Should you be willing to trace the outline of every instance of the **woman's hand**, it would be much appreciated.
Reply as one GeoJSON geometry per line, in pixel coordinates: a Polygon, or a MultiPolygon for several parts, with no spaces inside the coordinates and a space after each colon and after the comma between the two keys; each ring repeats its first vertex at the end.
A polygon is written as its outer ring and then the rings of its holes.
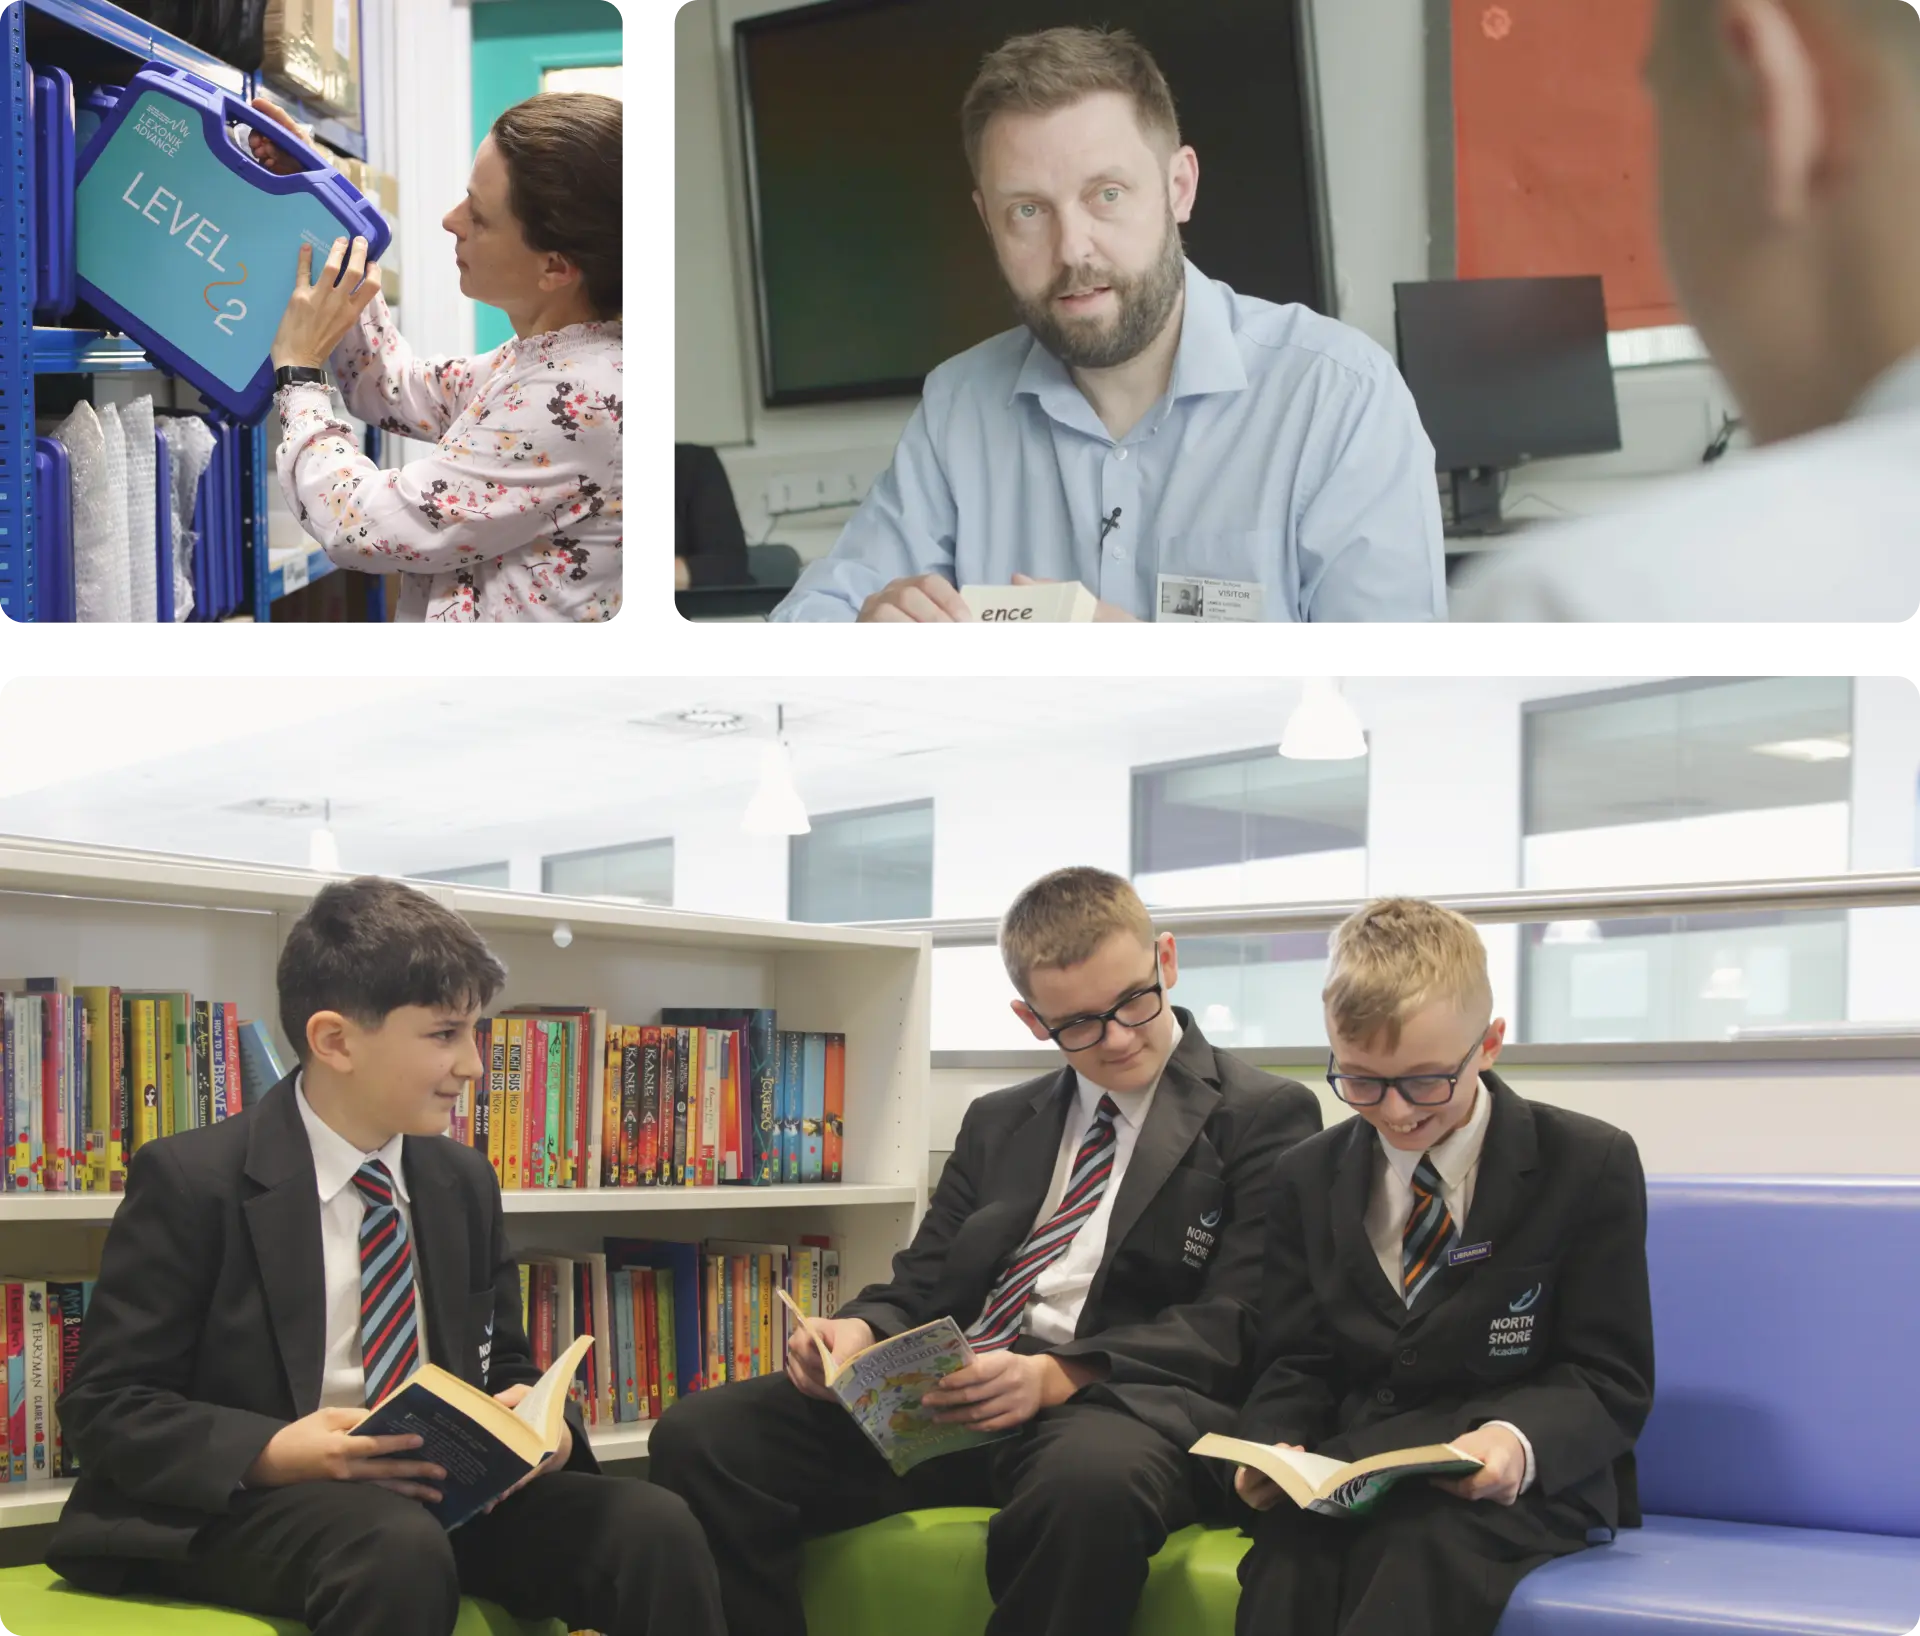
{"type": "MultiPolygon", "coordinates": [[[[249,130],[249,148],[256,161],[266,168],[278,174],[297,174],[302,168],[301,163],[257,130],[249,130]]],[[[250,105],[305,141],[311,141],[311,131],[301,126],[285,111],[264,97],[255,97],[250,105]]]]}
{"type": "Polygon", "coordinates": [[[367,240],[355,237],[348,259],[346,238],[336,240],[319,278],[310,284],[312,247],[302,242],[296,284],[274,340],[271,355],[274,367],[297,366],[324,368],[329,357],[380,289],[379,266],[366,264],[367,240]]]}

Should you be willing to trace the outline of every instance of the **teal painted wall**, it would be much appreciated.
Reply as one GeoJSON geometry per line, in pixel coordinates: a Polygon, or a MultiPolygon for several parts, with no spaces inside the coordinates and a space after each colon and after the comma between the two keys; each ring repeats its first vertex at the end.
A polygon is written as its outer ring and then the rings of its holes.
{"type": "MultiPolygon", "coordinates": [[[[502,111],[540,92],[543,72],[550,68],[604,65],[623,62],[620,13],[610,0],[490,0],[471,8],[473,127],[476,148],[502,111]]],[[[476,309],[476,350],[487,352],[512,337],[511,325],[498,309],[479,304],[476,309]]]]}

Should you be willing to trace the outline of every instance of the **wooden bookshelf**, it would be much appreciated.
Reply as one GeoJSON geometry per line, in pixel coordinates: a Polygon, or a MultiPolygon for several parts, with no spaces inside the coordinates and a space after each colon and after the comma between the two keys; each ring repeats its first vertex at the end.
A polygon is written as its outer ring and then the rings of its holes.
{"type": "MultiPolygon", "coordinates": [[[[663,1007],[775,1007],[782,1028],[841,1031],[848,1039],[843,1183],[767,1187],[509,1190],[503,1202],[515,1249],[581,1253],[608,1237],[729,1238],[794,1242],[803,1234],[830,1233],[841,1252],[843,1294],[883,1276],[924,1209],[927,1183],[929,1071],[929,943],[923,934],[771,922],[418,881],[418,888],[469,918],[509,969],[508,985],[495,1005],[573,1003],[604,1008],[613,1023],[650,1023],[663,1007]],[[572,932],[565,949],[553,937],[560,924],[572,932]]],[[[268,1021],[282,1054],[292,1060],[277,1022],[273,975],[287,932],[326,877],[308,871],[0,836],[0,972],[137,988],[181,989],[237,1004],[242,1018],[268,1021]]],[[[117,1196],[0,1194],[0,1271],[16,1277],[95,1266],[117,1196]]],[[[69,1484],[0,1484],[0,1528],[54,1520],[69,1484]]],[[[649,1423],[596,1427],[594,1447],[608,1461],[644,1456],[649,1423]]]]}

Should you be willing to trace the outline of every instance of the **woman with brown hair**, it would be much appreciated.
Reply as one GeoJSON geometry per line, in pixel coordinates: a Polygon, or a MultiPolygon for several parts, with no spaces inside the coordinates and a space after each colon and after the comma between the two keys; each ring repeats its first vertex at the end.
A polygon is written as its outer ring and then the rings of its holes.
{"type": "MultiPolygon", "coordinates": [[[[621,104],[602,95],[567,93],[538,95],[502,113],[476,154],[466,197],[442,218],[453,237],[462,293],[506,312],[516,338],[480,357],[417,359],[388,311],[363,240],[336,242],[320,276],[311,280],[312,249],[303,245],[296,286],[273,347],[284,436],[276,457],[282,489],[302,525],[337,565],[400,576],[397,618],[448,622],[609,619],[621,608],[621,429],[623,412],[621,294],[621,104]],[[353,415],[399,435],[438,443],[432,455],[385,471],[361,454],[351,427],[334,414],[327,386],[328,363],[353,415]]],[[[259,161],[284,171],[296,167],[258,130],[249,139],[259,161]]],[[[292,130],[300,127],[264,98],[253,106],[292,130]]]]}

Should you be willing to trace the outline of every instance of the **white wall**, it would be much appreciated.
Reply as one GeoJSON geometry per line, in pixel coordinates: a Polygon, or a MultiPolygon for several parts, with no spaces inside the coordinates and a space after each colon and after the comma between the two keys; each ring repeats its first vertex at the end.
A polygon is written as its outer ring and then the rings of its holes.
{"type": "MultiPolygon", "coordinates": [[[[676,18],[676,436],[719,444],[751,540],[768,531],[766,492],[782,477],[851,479],[862,494],[885,465],[913,407],[911,400],[772,411],[760,406],[751,265],[730,47],[735,20],[791,7],[802,0],[690,0],[676,18]]],[[[1392,349],[1394,282],[1425,279],[1429,270],[1425,0],[1314,0],[1314,25],[1322,110],[1322,137],[1340,316],[1392,349]]],[[[1540,464],[1513,481],[1516,516],[1604,506],[1606,485],[1566,488],[1568,482],[1682,471],[1696,465],[1730,400],[1712,370],[1700,364],[1619,372],[1624,449],[1616,455],[1540,464]],[[1527,495],[1544,496],[1546,506],[1518,506],[1527,495]]],[[[844,519],[832,517],[773,530],[810,557],[830,548],[844,519]]]]}

